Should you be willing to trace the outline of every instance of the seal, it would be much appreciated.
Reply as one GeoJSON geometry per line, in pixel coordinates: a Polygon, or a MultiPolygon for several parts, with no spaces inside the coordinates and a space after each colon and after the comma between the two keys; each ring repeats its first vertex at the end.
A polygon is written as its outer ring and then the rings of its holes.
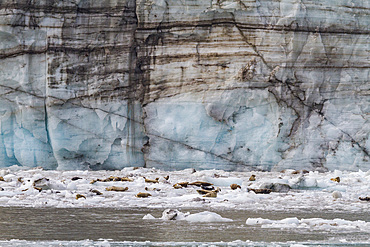
{"type": "Polygon", "coordinates": [[[134,180],[130,178],[126,177],[117,177],[111,176],[105,179],[94,179],[89,183],[92,184],[93,184],[97,182],[105,182],[118,181],[122,181],[133,182],[134,180]]]}
{"type": "Polygon", "coordinates": [[[42,178],[35,180],[33,183],[33,187],[38,190],[40,191],[43,190],[49,190],[50,188],[50,180],[47,178],[42,178]]]}
{"type": "Polygon", "coordinates": [[[179,188],[187,187],[189,183],[187,182],[181,182],[177,183],[174,185],[172,186],[176,189],[181,189],[179,188]]]}
{"type": "Polygon", "coordinates": [[[109,191],[123,192],[128,190],[128,187],[123,188],[125,187],[123,187],[112,186],[108,187],[104,190],[109,191]]]}
{"type": "Polygon", "coordinates": [[[370,197],[359,197],[360,200],[365,201],[370,201],[370,197]]]}
{"type": "Polygon", "coordinates": [[[148,191],[161,191],[161,189],[157,188],[151,188],[145,187],[145,190],[148,191]]]}
{"type": "Polygon", "coordinates": [[[170,209],[166,209],[162,214],[162,219],[167,220],[176,220],[176,216],[177,217],[179,212],[178,210],[170,209]]]}
{"type": "Polygon", "coordinates": [[[95,189],[91,189],[90,192],[95,193],[97,195],[101,195],[103,194],[99,191],[95,189]]]}
{"type": "Polygon", "coordinates": [[[144,177],[146,183],[159,183],[159,178],[154,179],[156,180],[150,179],[148,179],[144,177]]]}
{"type": "Polygon", "coordinates": [[[231,184],[230,187],[232,190],[236,190],[238,188],[242,189],[241,188],[241,186],[237,184],[231,184]]]}
{"type": "Polygon", "coordinates": [[[194,185],[199,187],[203,186],[207,186],[205,187],[210,186],[214,184],[211,183],[199,181],[197,181],[195,182],[190,183],[187,185],[194,185]]]}
{"type": "Polygon", "coordinates": [[[217,192],[216,191],[213,191],[209,192],[202,197],[213,197],[213,198],[217,197],[217,192]]]}
{"type": "Polygon", "coordinates": [[[136,196],[136,197],[141,198],[145,198],[153,195],[149,194],[151,193],[147,193],[139,192],[136,196]]]}
{"type": "Polygon", "coordinates": [[[215,189],[213,186],[201,186],[202,189],[205,190],[211,191],[215,189]]]}
{"type": "Polygon", "coordinates": [[[257,194],[268,194],[272,192],[272,190],[270,189],[256,189],[248,188],[248,192],[252,191],[256,193],[257,194]]]}
{"type": "Polygon", "coordinates": [[[338,182],[340,182],[340,177],[335,177],[337,178],[332,178],[329,180],[336,182],[340,183],[338,182]]]}
{"type": "Polygon", "coordinates": [[[81,194],[77,194],[76,196],[76,200],[80,199],[81,198],[87,199],[85,198],[87,197],[81,194]]]}
{"type": "Polygon", "coordinates": [[[221,191],[221,190],[222,189],[218,188],[215,190],[207,190],[203,189],[197,190],[198,193],[207,197],[217,197],[217,193],[221,191]],[[216,196],[213,196],[215,192],[216,196]],[[208,195],[209,194],[211,195],[208,195]],[[207,195],[209,196],[206,196],[207,195]]]}
{"type": "Polygon", "coordinates": [[[209,193],[212,191],[201,189],[200,190],[196,190],[198,193],[204,195],[209,193]]]}

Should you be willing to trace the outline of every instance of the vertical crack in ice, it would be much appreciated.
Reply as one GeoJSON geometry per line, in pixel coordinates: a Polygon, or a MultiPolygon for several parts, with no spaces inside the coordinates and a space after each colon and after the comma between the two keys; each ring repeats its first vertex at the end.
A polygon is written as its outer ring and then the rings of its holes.
{"type": "Polygon", "coordinates": [[[272,66],[271,66],[267,63],[265,59],[258,49],[256,45],[249,41],[248,37],[243,33],[243,31],[236,21],[235,18],[234,13],[232,13],[234,24],[235,26],[238,30],[241,36],[246,43],[253,49],[256,54],[262,61],[270,70],[273,70],[272,66]]]}
{"type": "MultiPolygon", "coordinates": [[[[128,97],[127,104],[127,114],[128,120],[126,123],[127,131],[127,135],[126,154],[128,158],[128,163],[131,164],[134,159],[134,150],[136,146],[136,139],[135,135],[136,131],[135,116],[135,95],[128,97]]],[[[136,81],[134,75],[135,71],[137,58],[136,49],[137,44],[136,41],[136,31],[138,27],[138,19],[136,11],[137,5],[136,0],[134,1],[128,2],[128,6],[124,6],[124,8],[128,8],[132,12],[134,13],[134,27],[132,31],[132,37],[131,44],[128,46],[130,47],[128,64],[129,62],[129,76],[128,80],[129,88],[136,88],[137,86],[136,81]]],[[[136,94],[135,91],[130,93],[136,94]]],[[[145,162],[144,165],[145,167],[145,162]]]]}
{"type": "MultiPolygon", "coordinates": [[[[321,111],[321,109],[317,109],[314,105],[310,105],[305,102],[305,99],[301,99],[294,91],[290,86],[288,82],[283,82],[274,77],[275,82],[286,85],[287,89],[291,93],[284,96],[289,97],[291,94],[296,100],[294,101],[302,105],[301,110],[297,110],[293,103],[287,102],[291,99],[284,99],[283,97],[279,97],[272,89],[274,85],[268,91],[276,98],[277,102],[284,102],[286,106],[290,108],[297,114],[297,118],[292,125],[290,132],[288,136],[291,136],[306,119],[311,114],[307,113],[307,117],[304,119],[302,119],[302,116],[305,111],[304,106],[308,108],[309,112],[314,112],[320,116],[324,120],[336,128],[345,135],[350,138],[351,142],[357,145],[360,149],[366,156],[370,157],[370,152],[357,141],[348,133],[337,126],[325,116],[321,111]]],[[[326,100],[324,100],[319,104],[324,104],[326,100]]]]}
{"type": "Polygon", "coordinates": [[[48,112],[47,107],[47,103],[46,101],[47,97],[45,97],[44,104],[44,117],[45,115],[44,119],[45,129],[46,133],[47,145],[49,145],[53,154],[54,159],[55,158],[54,149],[52,143],[51,137],[50,136],[49,127],[48,112]]]}

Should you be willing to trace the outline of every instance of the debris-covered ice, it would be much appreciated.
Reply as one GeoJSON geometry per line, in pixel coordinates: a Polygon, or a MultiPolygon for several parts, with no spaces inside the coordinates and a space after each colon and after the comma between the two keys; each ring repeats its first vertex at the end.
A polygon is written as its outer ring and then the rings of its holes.
{"type": "Polygon", "coordinates": [[[139,168],[127,168],[115,171],[67,171],[45,170],[39,168],[27,169],[15,166],[0,170],[0,202],[2,206],[59,207],[115,207],[182,208],[197,208],[201,207],[216,208],[233,208],[241,210],[265,210],[278,211],[301,210],[332,210],[358,212],[366,212],[369,207],[369,201],[363,199],[370,197],[370,171],[361,171],[356,172],[336,171],[323,173],[288,170],[281,172],[229,172],[218,170],[207,170],[197,171],[190,169],[169,172],[155,169],[139,168]]]}

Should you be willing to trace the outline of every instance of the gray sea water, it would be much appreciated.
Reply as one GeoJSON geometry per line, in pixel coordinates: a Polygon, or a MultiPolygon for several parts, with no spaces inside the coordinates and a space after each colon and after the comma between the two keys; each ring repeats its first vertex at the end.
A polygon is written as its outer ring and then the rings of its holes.
{"type": "Polygon", "coordinates": [[[181,211],[194,213],[207,210],[217,213],[224,217],[233,219],[233,222],[194,223],[183,221],[143,220],[143,215],[150,214],[156,217],[160,217],[163,209],[136,208],[132,209],[92,208],[34,208],[12,207],[0,207],[0,246],[213,246],[308,246],[370,246],[370,237],[368,233],[352,231],[348,232],[338,231],[322,231],[302,229],[286,229],[266,228],[256,225],[245,225],[246,219],[259,217],[271,219],[283,219],[288,217],[333,219],[338,218],[355,221],[356,220],[370,221],[370,215],[366,213],[331,212],[319,211],[276,212],[266,211],[222,210],[206,209],[181,209],[181,211]]]}

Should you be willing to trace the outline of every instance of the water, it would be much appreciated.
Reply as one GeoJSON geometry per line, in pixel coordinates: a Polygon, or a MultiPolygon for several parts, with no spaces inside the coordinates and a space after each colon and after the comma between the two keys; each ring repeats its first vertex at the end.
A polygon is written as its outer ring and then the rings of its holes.
{"type": "MultiPolygon", "coordinates": [[[[231,242],[236,240],[269,243],[277,242],[282,243],[295,242],[318,243],[337,242],[344,239],[349,242],[353,241],[358,246],[366,246],[359,243],[369,241],[370,237],[368,233],[352,231],[352,232],[319,231],[303,229],[280,229],[262,228],[258,225],[250,226],[245,224],[246,219],[250,217],[254,218],[259,217],[271,219],[283,219],[288,217],[307,218],[318,218],[329,219],[340,218],[353,221],[357,220],[370,221],[369,214],[330,212],[285,212],[229,210],[191,209],[187,210],[183,209],[181,211],[194,213],[207,210],[215,212],[224,217],[233,219],[233,222],[193,223],[182,221],[142,220],[143,216],[149,213],[156,217],[160,217],[163,209],[134,208],[128,209],[96,208],[34,208],[0,207],[0,241],[1,247],[10,244],[9,240],[15,239],[26,240],[29,245],[33,241],[38,241],[38,245],[44,241],[80,241],[88,239],[94,241],[98,241],[104,239],[119,246],[125,246],[123,242],[142,242],[149,241],[154,243],[179,242],[185,243],[194,242],[202,243],[217,242],[231,242]]],[[[336,246],[347,246],[344,244],[336,246]]]]}

